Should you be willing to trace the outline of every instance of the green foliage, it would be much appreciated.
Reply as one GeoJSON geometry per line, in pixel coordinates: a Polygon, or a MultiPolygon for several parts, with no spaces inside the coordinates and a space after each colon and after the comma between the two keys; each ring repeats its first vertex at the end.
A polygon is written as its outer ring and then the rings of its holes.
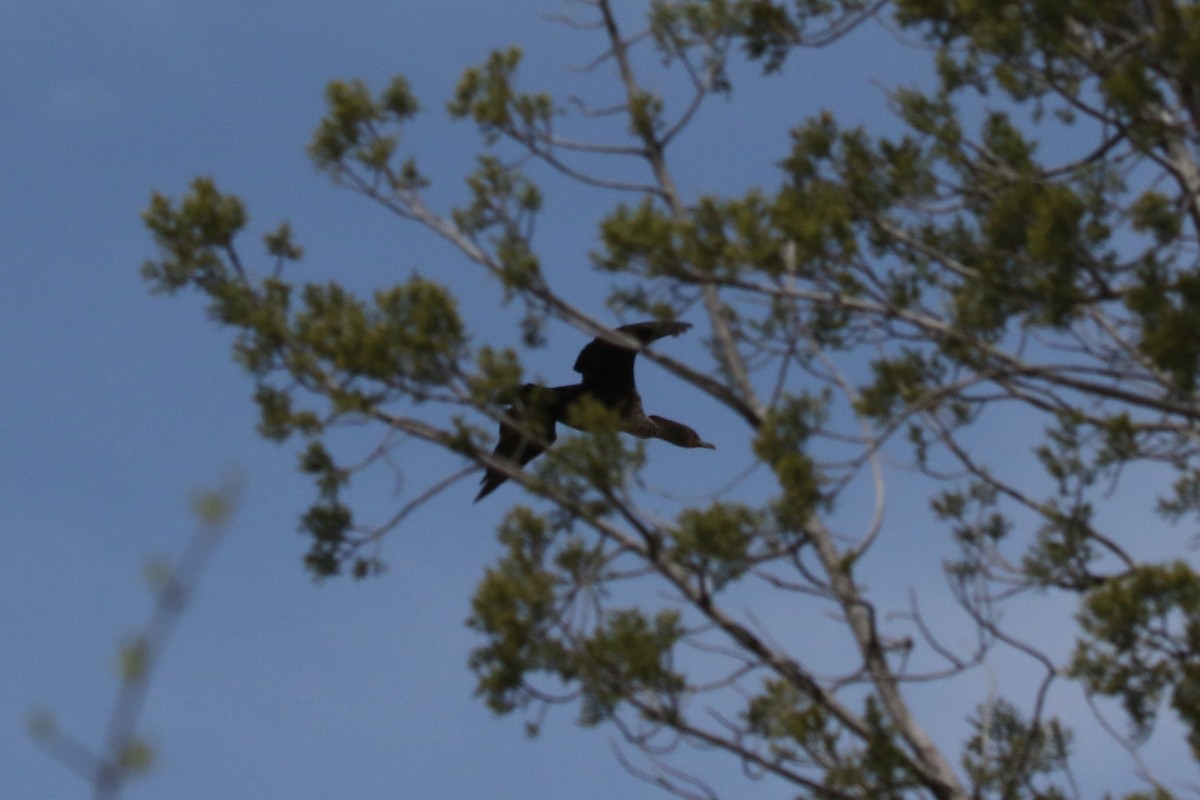
{"type": "Polygon", "coordinates": [[[784,5],[766,0],[742,3],[744,17],[742,34],[745,40],[744,46],[748,55],[753,59],[763,58],[765,62],[764,69],[768,72],[777,72],[782,66],[799,34],[799,28],[790,17],[784,5]]]}
{"type": "Polygon", "coordinates": [[[813,765],[827,765],[821,786],[834,793],[850,792],[872,797],[897,797],[918,784],[896,739],[896,731],[888,727],[874,697],[866,697],[863,719],[867,729],[866,741],[859,745],[827,713],[792,685],[781,681],[769,680],[764,683],[763,691],[750,700],[743,715],[752,734],[765,742],[771,761],[797,768],[813,765]]]}
{"type": "Polygon", "coordinates": [[[454,99],[446,105],[450,113],[454,118],[469,118],[475,121],[489,142],[494,143],[501,134],[526,135],[548,127],[557,112],[549,95],[542,93],[531,95],[514,91],[513,85],[522,55],[519,48],[511,47],[505,50],[493,52],[483,66],[467,69],[463,74],[455,91],[454,99]]]}
{"type": "Polygon", "coordinates": [[[705,509],[689,509],[683,512],[674,531],[670,549],[670,557],[710,583],[714,590],[719,590],[727,583],[740,577],[750,566],[751,551],[763,526],[762,514],[744,505],[717,503],[705,509]]]}
{"type": "Polygon", "coordinates": [[[1089,595],[1079,616],[1086,637],[1078,642],[1071,669],[1092,692],[1120,698],[1132,721],[1137,736],[1147,736],[1154,725],[1164,694],[1189,730],[1188,737],[1194,757],[1200,759],[1200,663],[1196,662],[1200,647],[1200,578],[1188,564],[1179,561],[1168,564],[1140,566],[1123,576],[1110,580],[1089,595]]]}
{"type": "Polygon", "coordinates": [[[936,495],[929,504],[936,517],[950,524],[952,534],[962,553],[962,558],[947,565],[948,572],[954,580],[965,583],[977,580],[984,575],[998,545],[1013,529],[1013,522],[999,510],[999,493],[994,485],[985,480],[975,480],[963,489],[947,490],[936,495]]]}
{"type": "Polygon", "coordinates": [[[146,774],[153,766],[155,759],[155,749],[150,743],[140,739],[133,739],[126,742],[119,753],[117,762],[121,770],[128,775],[133,776],[146,774]]]}
{"type": "Polygon", "coordinates": [[[629,108],[630,133],[644,140],[655,140],[662,131],[665,125],[664,114],[664,105],[661,97],[650,91],[637,91],[630,97],[629,108]]]}
{"type": "Polygon", "coordinates": [[[222,528],[228,524],[240,499],[243,480],[240,474],[234,473],[225,477],[219,486],[194,492],[191,498],[191,505],[193,514],[203,529],[213,530],[222,528]]]}
{"type": "Polygon", "coordinates": [[[1179,212],[1169,197],[1153,190],[1146,190],[1131,205],[1129,211],[1133,229],[1137,231],[1150,231],[1159,244],[1167,244],[1177,239],[1181,231],[1182,221],[1179,212]]]}
{"type": "Polygon", "coordinates": [[[601,225],[601,237],[606,249],[605,253],[592,255],[598,266],[609,271],[628,271],[636,263],[642,264],[648,277],[683,275],[686,263],[678,254],[678,247],[672,240],[675,235],[676,223],[650,200],[645,199],[633,209],[621,203],[601,225]]]}
{"type": "Polygon", "coordinates": [[[770,0],[741,0],[731,5],[737,24],[737,32],[743,48],[750,59],[764,61],[764,72],[769,74],[780,71],[791,52],[804,45],[819,46],[838,38],[830,32],[830,20],[841,20],[842,24],[870,16],[872,3],[862,0],[794,0],[790,3],[774,2],[770,0]]]}
{"type": "Polygon", "coordinates": [[[141,215],[162,254],[160,260],[144,262],[142,275],[156,291],[172,293],[189,284],[196,284],[206,288],[229,282],[232,278],[226,258],[235,237],[247,223],[247,216],[242,202],[234,196],[221,194],[212,179],[201,177],[192,181],[191,192],[176,208],[167,197],[155,192],[152,196],[150,205],[141,215]]]}
{"type": "MultiPolygon", "coordinates": [[[[294,346],[308,358],[313,358],[336,373],[355,378],[367,378],[385,385],[411,381],[415,384],[442,385],[451,379],[464,342],[464,335],[453,298],[443,287],[415,276],[405,284],[375,292],[373,307],[357,299],[336,284],[305,286],[303,298],[304,309],[293,320],[294,346]]],[[[369,400],[368,396],[345,391],[336,397],[351,410],[356,410],[369,400]]]]}
{"type": "Polygon", "coordinates": [[[468,624],[487,635],[490,644],[476,649],[470,662],[479,676],[479,691],[495,711],[508,712],[527,705],[536,695],[532,683],[539,673],[550,674],[563,681],[578,681],[584,694],[581,721],[593,725],[612,715],[622,702],[635,698],[665,713],[684,686],[682,677],[669,668],[670,652],[682,634],[677,614],[663,611],[650,620],[634,609],[608,612],[587,638],[568,648],[551,636],[571,600],[572,585],[582,578],[585,583],[594,579],[599,561],[577,538],[562,539],[544,520],[525,507],[516,507],[503,522],[498,535],[508,551],[495,568],[489,569],[478,587],[468,624]]]}
{"type": "Polygon", "coordinates": [[[491,402],[496,402],[497,387],[512,387],[520,385],[522,381],[522,369],[516,353],[510,349],[499,351],[485,345],[477,351],[476,362],[477,374],[470,379],[471,398],[480,405],[491,402]]]}
{"type": "Polygon", "coordinates": [[[1091,457],[1084,437],[1088,430],[1078,415],[1068,412],[1059,416],[1056,427],[1047,430],[1046,443],[1036,448],[1036,453],[1050,479],[1058,490],[1058,498],[1047,500],[1041,510],[1044,521],[1038,530],[1036,543],[1025,556],[1023,564],[1026,574],[1033,580],[1044,583],[1085,588],[1093,585],[1096,579],[1088,567],[1098,556],[1093,544],[1096,531],[1093,525],[1093,506],[1082,498],[1087,490],[1104,472],[1104,460],[1091,457]]]}
{"type": "Polygon", "coordinates": [[[1148,792],[1139,792],[1127,794],[1123,796],[1122,800],[1174,800],[1174,796],[1163,787],[1159,786],[1148,792]]]}
{"type": "Polygon", "coordinates": [[[726,50],[733,35],[742,27],[745,4],[723,0],[709,0],[705,2],[667,2],[652,0],[648,17],[655,44],[667,65],[678,59],[690,63],[694,60],[693,51],[700,50],[699,68],[706,77],[709,90],[715,93],[729,93],[732,88],[726,66],[726,50]]]}
{"type": "Polygon", "coordinates": [[[260,384],[256,387],[255,400],[259,408],[260,418],[258,426],[259,433],[266,438],[278,441],[283,441],[296,431],[309,435],[318,433],[322,427],[318,416],[310,411],[293,411],[292,394],[268,384],[260,384]]]}
{"type": "Polygon", "coordinates": [[[1200,470],[1190,469],[1181,474],[1173,486],[1173,496],[1166,498],[1160,498],[1157,509],[1159,513],[1172,522],[1176,522],[1187,515],[1200,515],[1200,470]]]}
{"type": "Polygon", "coordinates": [[[633,208],[621,204],[600,226],[604,252],[593,254],[593,259],[600,268],[614,272],[638,272],[648,278],[668,278],[686,281],[735,280],[741,270],[765,269],[777,274],[782,271],[782,240],[766,226],[768,209],[763,195],[753,190],[740,200],[725,201],[707,197],[700,198],[690,217],[684,220],[675,219],[647,200],[633,208]]]}
{"type": "Polygon", "coordinates": [[[486,697],[490,707],[497,712],[513,711],[532,697],[525,681],[525,674],[538,671],[563,672],[567,670],[568,655],[552,635],[557,578],[546,566],[547,551],[554,538],[543,519],[524,507],[517,507],[509,513],[497,533],[507,552],[496,566],[488,570],[476,591],[468,624],[485,635],[490,643],[473,651],[470,664],[479,676],[478,692],[486,697]]]}
{"type": "Polygon", "coordinates": [[[123,682],[134,683],[144,680],[148,671],[151,661],[151,655],[148,644],[144,637],[138,636],[121,648],[118,655],[119,665],[119,674],[123,682]]]}
{"type": "Polygon", "coordinates": [[[743,714],[751,733],[766,740],[772,760],[798,762],[806,758],[816,761],[831,757],[837,752],[838,734],[827,712],[791,683],[780,680],[767,680],[760,694],[750,699],[743,714]]]}
{"type": "Polygon", "coordinates": [[[981,797],[1032,797],[1057,800],[1067,797],[1063,790],[1052,785],[1038,787],[1037,783],[1065,770],[1070,751],[1071,736],[1056,719],[1034,724],[1027,723],[1014,705],[1002,699],[983,705],[970,723],[974,732],[967,742],[962,764],[981,797]]]}
{"type": "Polygon", "coordinates": [[[620,703],[635,698],[643,712],[657,721],[669,721],[676,716],[679,697],[686,684],[685,678],[671,668],[671,651],[683,634],[678,613],[670,610],[660,611],[651,620],[636,608],[611,611],[575,654],[574,675],[583,689],[581,721],[585,725],[594,725],[612,717],[620,703]]]}
{"type": "Polygon", "coordinates": [[[870,364],[874,380],[862,389],[857,405],[860,412],[867,416],[882,419],[892,418],[903,407],[912,406],[924,400],[929,392],[929,387],[938,385],[942,376],[936,355],[929,357],[917,350],[903,349],[895,357],[875,360],[870,364]]]}
{"type": "Polygon", "coordinates": [[[815,426],[819,424],[824,412],[824,401],[810,396],[788,397],[779,403],[776,408],[760,427],[754,446],[756,456],[772,468],[782,492],[773,505],[773,512],[778,524],[785,530],[803,531],[820,500],[820,476],[812,459],[806,452],[805,446],[815,426]]]}
{"type": "MultiPolygon", "coordinates": [[[[383,405],[404,395],[418,403],[460,378],[467,349],[466,336],[454,296],[446,288],[419,276],[375,293],[368,302],[336,283],[293,285],[280,274],[282,263],[298,259],[302,252],[285,224],[265,236],[266,253],[276,259],[274,274],[258,280],[246,269],[235,246],[247,218],[239,200],[221,193],[210,179],[197,179],[190,192],[177,204],[156,192],[144,217],[160,249],[160,258],[147,262],[142,271],[154,289],[171,293],[190,286],[208,296],[210,314],[237,331],[233,354],[256,380],[255,400],[260,410],[259,432],[279,442],[298,432],[309,440],[300,469],[315,478],[320,498],[301,518],[300,528],[314,540],[305,564],[319,576],[334,575],[350,562],[355,575],[372,571],[372,559],[353,559],[360,543],[350,540],[354,513],[339,497],[352,472],[338,466],[319,440],[328,426],[341,419],[376,416],[383,405]],[[324,407],[313,402],[312,394],[324,397],[324,407]]],[[[354,131],[379,116],[364,111],[365,89],[334,85],[329,96],[342,125],[327,121],[323,128],[326,151],[333,160],[334,140],[361,142],[354,131]]],[[[379,101],[380,114],[409,115],[414,108],[404,103],[404,84],[396,82],[379,101]]]]}
{"type": "Polygon", "coordinates": [[[1142,329],[1140,348],[1157,366],[1172,377],[1176,388],[1182,393],[1189,394],[1196,388],[1198,364],[1200,360],[1200,345],[1192,334],[1200,315],[1200,271],[1191,270],[1175,273],[1165,264],[1155,259],[1147,259],[1141,266],[1138,284],[1131,289],[1126,300],[1128,307],[1138,316],[1142,329]]]}
{"type": "MultiPolygon", "coordinates": [[[[330,82],[324,94],[330,111],[319,125],[309,146],[309,153],[317,166],[337,176],[345,174],[352,164],[373,171],[381,171],[387,168],[400,143],[399,127],[417,114],[419,107],[405,78],[398,76],[374,99],[366,85],[360,80],[330,82]],[[382,127],[389,124],[397,126],[397,133],[384,133],[382,127]]],[[[399,171],[391,176],[393,188],[414,189],[425,185],[413,162],[408,160],[399,171]]]]}
{"type": "Polygon", "coordinates": [[[876,699],[870,695],[866,699],[863,716],[868,732],[865,744],[858,748],[843,750],[840,764],[826,773],[826,785],[831,789],[845,791],[862,791],[873,797],[895,797],[920,786],[897,738],[897,731],[890,726],[876,699]]]}
{"type": "Polygon", "coordinates": [[[340,493],[348,479],[348,473],[337,466],[333,458],[319,441],[312,441],[301,457],[300,471],[313,476],[319,490],[319,498],[301,518],[300,529],[310,535],[313,541],[304,561],[306,565],[316,576],[325,577],[338,574],[353,548],[346,537],[352,526],[352,510],[341,501],[340,493]]]}

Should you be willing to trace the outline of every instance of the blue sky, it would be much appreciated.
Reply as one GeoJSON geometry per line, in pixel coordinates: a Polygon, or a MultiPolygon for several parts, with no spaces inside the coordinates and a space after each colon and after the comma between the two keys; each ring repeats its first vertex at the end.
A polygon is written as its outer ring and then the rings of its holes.
{"type": "MultiPolygon", "coordinates": [[[[206,318],[196,298],[151,298],[137,271],[152,249],[138,216],[153,189],[177,196],[194,175],[209,174],[248,203],[253,235],[289,219],[308,253],[299,270],[366,289],[420,272],[458,287],[476,330],[515,342],[515,309],[500,309],[495,292],[473,289],[472,273],[449,246],[329,184],[303,154],[329,79],[360,77],[377,86],[401,71],[427,108],[408,140],[428,175],[462,175],[479,144],[470,127],[449,124],[442,109],[463,67],[481,61],[493,46],[524,45],[530,82],[569,94],[597,86],[606,76],[571,73],[595,53],[598,42],[542,19],[560,3],[441,2],[257,3],[114,0],[102,3],[6,0],[0,4],[0,175],[1,342],[0,491],[6,559],[0,587],[0,797],[79,797],[85,785],[30,744],[22,723],[28,709],[51,708],[64,729],[87,742],[99,742],[115,689],[115,648],[150,608],[141,573],[147,557],[176,555],[192,528],[188,495],[235,469],[246,477],[242,504],[161,666],[142,725],[161,753],[156,770],[127,791],[128,798],[289,797],[662,797],[662,793],[622,772],[611,755],[610,731],[578,731],[568,710],[552,715],[541,740],[528,741],[517,718],[494,718],[475,697],[466,659],[476,641],[463,625],[474,584],[497,550],[490,530],[517,491],[511,486],[473,507],[474,481],[464,481],[411,518],[387,543],[388,575],[374,581],[313,583],[301,568],[296,516],[310,500],[310,486],[294,471],[294,449],[258,439],[249,383],[229,358],[228,337],[206,318]]],[[[885,102],[870,77],[891,82],[923,74],[913,51],[881,49],[865,60],[860,46],[808,54],[776,82],[745,82],[734,102],[714,101],[680,145],[681,187],[687,193],[771,183],[789,125],[822,106],[870,123],[886,121],[885,102]]],[[[607,314],[583,274],[597,216],[614,198],[559,185],[538,228],[545,263],[561,265],[560,286],[581,286],[580,306],[599,317],[607,314]]],[[[748,463],[743,433],[728,425],[704,434],[722,449],[703,479],[714,487],[748,463]]],[[[583,337],[569,331],[530,366],[559,382],[583,337]]],[[[405,464],[403,492],[418,491],[458,466],[449,458],[405,464]]],[[[674,491],[697,491],[679,480],[684,457],[654,449],[650,477],[674,491]]],[[[642,367],[643,395],[680,389],[680,383],[642,367]]],[[[381,516],[405,497],[383,480],[371,506],[381,516]]],[[[745,788],[735,764],[721,761],[714,785],[745,788]]],[[[459,183],[449,179],[433,189],[434,200],[460,200],[459,183]]],[[[619,3],[627,25],[635,24],[640,3],[619,3]]],[[[682,358],[692,345],[681,339],[667,345],[682,358]]],[[[789,612],[765,605],[762,617],[789,612]]]]}

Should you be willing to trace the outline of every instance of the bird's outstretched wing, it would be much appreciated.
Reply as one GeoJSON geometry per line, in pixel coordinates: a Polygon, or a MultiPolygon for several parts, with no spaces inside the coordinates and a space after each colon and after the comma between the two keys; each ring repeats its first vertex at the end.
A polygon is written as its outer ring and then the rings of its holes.
{"type": "MultiPolygon", "coordinates": [[[[501,420],[499,440],[492,454],[522,467],[545,451],[556,439],[555,421],[552,407],[548,408],[547,389],[528,384],[514,391],[512,405],[505,409],[505,419],[501,420]]],[[[489,494],[509,478],[504,472],[493,467],[488,467],[481,481],[481,488],[475,499],[475,503],[489,494]]]]}
{"type": "Polygon", "coordinates": [[[660,338],[679,335],[692,327],[691,323],[671,320],[667,321],[650,321],[621,326],[616,330],[636,340],[640,345],[635,348],[613,343],[598,336],[581,350],[574,365],[574,370],[583,376],[582,385],[607,403],[609,398],[618,397],[636,392],[634,373],[634,362],[637,354],[641,348],[660,338]]]}

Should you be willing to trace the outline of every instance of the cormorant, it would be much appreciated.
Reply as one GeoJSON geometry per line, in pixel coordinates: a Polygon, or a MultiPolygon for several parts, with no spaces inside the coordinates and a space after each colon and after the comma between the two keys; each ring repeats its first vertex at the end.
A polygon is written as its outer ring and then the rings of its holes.
{"type": "MultiPolygon", "coordinates": [[[[501,422],[499,440],[493,454],[523,466],[543,452],[556,438],[555,426],[558,421],[572,427],[572,408],[581,399],[590,398],[616,414],[624,431],[640,438],[658,438],[680,447],[716,449],[713,444],[703,441],[693,428],[663,417],[645,414],[634,380],[634,363],[637,353],[648,344],[666,336],[677,336],[692,327],[691,323],[679,321],[647,321],[623,326],[615,329],[640,342],[639,347],[630,347],[597,337],[580,351],[573,368],[582,375],[581,383],[555,387],[547,387],[528,383],[500,394],[499,402],[506,407],[506,419],[501,422]]],[[[508,479],[502,471],[489,467],[481,481],[482,487],[474,501],[479,501],[508,479]]]]}

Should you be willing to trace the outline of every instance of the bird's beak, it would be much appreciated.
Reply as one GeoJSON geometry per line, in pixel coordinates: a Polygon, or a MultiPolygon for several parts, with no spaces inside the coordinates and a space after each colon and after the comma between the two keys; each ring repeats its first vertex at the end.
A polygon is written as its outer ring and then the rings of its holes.
{"type": "Polygon", "coordinates": [[[716,449],[715,445],[704,441],[700,441],[696,446],[698,448],[702,448],[715,450],[716,449]]]}

